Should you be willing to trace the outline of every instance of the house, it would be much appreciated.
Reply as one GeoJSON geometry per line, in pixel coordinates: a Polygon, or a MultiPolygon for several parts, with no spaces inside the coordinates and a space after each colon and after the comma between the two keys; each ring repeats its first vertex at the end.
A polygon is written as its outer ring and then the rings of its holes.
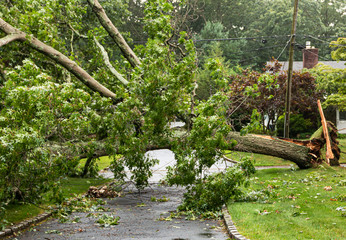
{"type": "MultiPolygon", "coordinates": [[[[318,53],[319,49],[310,46],[310,42],[307,42],[306,47],[303,51],[303,61],[293,61],[293,71],[299,71],[305,68],[309,69],[312,68],[319,63],[322,63],[329,66],[333,68],[337,68],[344,69],[346,68],[346,61],[318,61],[318,53]]],[[[339,132],[339,133],[346,134],[346,111],[340,111],[335,107],[331,107],[325,110],[325,114],[327,119],[333,122],[336,126],[339,132]]],[[[281,70],[283,71],[288,70],[288,62],[279,62],[282,66],[281,70]]],[[[267,62],[267,66],[271,64],[271,62],[267,62]]]]}

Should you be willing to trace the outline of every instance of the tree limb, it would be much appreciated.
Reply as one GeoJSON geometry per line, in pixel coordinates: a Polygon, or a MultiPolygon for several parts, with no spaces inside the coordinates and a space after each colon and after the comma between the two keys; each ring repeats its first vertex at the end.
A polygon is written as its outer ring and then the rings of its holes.
{"type": "MultiPolygon", "coordinates": [[[[108,68],[116,78],[120,81],[125,85],[128,85],[128,81],[124,78],[122,76],[111,64],[109,60],[108,54],[104,48],[96,38],[94,35],[93,39],[96,44],[100,50],[103,57],[103,59],[105,63],[108,68]]],[[[72,33],[75,33],[78,37],[86,39],[88,39],[88,36],[80,34],[77,30],[76,31],[70,23],[67,23],[67,24],[72,31],[72,33]]],[[[71,44],[71,49],[72,47],[72,42],[71,44]]]]}
{"type": "Polygon", "coordinates": [[[16,34],[10,34],[0,39],[0,47],[1,47],[13,41],[20,40],[25,37],[25,35],[18,33],[14,33],[16,34]]]}
{"type": "Polygon", "coordinates": [[[15,35],[22,36],[12,40],[19,40],[28,43],[30,47],[40,52],[49,57],[64,67],[69,71],[74,74],[77,78],[87,86],[94,91],[99,92],[101,95],[115,99],[116,99],[116,95],[111,91],[107,88],[101,84],[92,77],[83,69],[75,62],[70,59],[58,51],[42,42],[36,38],[29,35],[15,28],[6,22],[0,17],[0,29],[4,32],[9,35],[15,35]]]}
{"type": "Polygon", "coordinates": [[[109,60],[108,54],[104,48],[99,42],[94,35],[94,41],[100,50],[103,57],[103,59],[106,65],[113,75],[120,81],[125,85],[128,85],[129,82],[124,78],[122,76],[112,65],[109,60]]]}
{"type": "Polygon", "coordinates": [[[95,13],[99,20],[102,26],[103,26],[110,36],[118,46],[127,60],[128,60],[133,67],[139,66],[141,63],[139,59],[129,46],[123,37],[118,30],[113,24],[106,14],[103,8],[98,1],[99,0],[88,0],[88,2],[94,13],[95,13]]]}

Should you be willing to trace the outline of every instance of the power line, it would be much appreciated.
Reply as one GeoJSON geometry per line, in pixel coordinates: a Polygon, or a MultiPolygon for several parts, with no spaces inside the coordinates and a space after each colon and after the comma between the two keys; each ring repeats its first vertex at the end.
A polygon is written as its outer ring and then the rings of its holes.
{"type": "MultiPolygon", "coordinates": [[[[266,36],[248,37],[228,38],[222,38],[202,39],[196,39],[192,41],[195,42],[203,42],[222,41],[230,41],[245,40],[268,39],[273,38],[271,39],[276,39],[288,37],[291,37],[291,35],[274,35],[270,36],[266,36]]],[[[297,38],[312,38],[321,41],[325,41],[323,42],[330,43],[327,41],[322,40],[319,38],[339,38],[342,36],[322,36],[302,35],[296,35],[297,38]]],[[[142,43],[146,43],[147,42],[142,40],[140,41],[133,41],[134,44],[138,43],[138,44],[142,43]]]]}
{"type": "MultiPolygon", "coordinates": [[[[314,55],[318,56],[318,57],[323,59],[327,61],[330,61],[330,59],[320,56],[320,55],[313,52],[307,48],[304,49],[314,55]]],[[[305,46],[298,43],[295,44],[301,47],[305,47],[305,46]]]]}
{"type": "Polygon", "coordinates": [[[259,51],[264,49],[268,49],[275,48],[283,46],[283,44],[277,44],[279,45],[275,45],[264,47],[259,48],[255,49],[242,51],[243,52],[248,52],[259,51]]]}
{"type": "Polygon", "coordinates": [[[290,35],[276,35],[272,36],[266,36],[252,37],[248,37],[230,38],[225,38],[207,39],[198,39],[192,41],[194,42],[202,42],[219,41],[225,41],[242,40],[253,40],[258,39],[275,38],[280,38],[287,37],[290,35]]]}

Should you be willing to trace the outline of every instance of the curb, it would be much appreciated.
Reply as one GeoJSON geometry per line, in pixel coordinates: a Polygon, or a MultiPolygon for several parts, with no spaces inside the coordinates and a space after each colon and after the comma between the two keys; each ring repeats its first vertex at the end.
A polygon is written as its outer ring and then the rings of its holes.
{"type": "Polygon", "coordinates": [[[46,212],[28,220],[26,220],[22,222],[0,231],[0,239],[4,239],[5,237],[10,236],[16,233],[29,227],[34,224],[36,224],[43,221],[51,216],[53,214],[50,212],[46,212]]]}
{"type": "Polygon", "coordinates": [[[223,206],[222,211],[225,224],[226,227],[229,234],[231,238],[231,239],[242,240],[250,240],[240,234],[237,230],[226,207],[227,206],[223,206]]]}

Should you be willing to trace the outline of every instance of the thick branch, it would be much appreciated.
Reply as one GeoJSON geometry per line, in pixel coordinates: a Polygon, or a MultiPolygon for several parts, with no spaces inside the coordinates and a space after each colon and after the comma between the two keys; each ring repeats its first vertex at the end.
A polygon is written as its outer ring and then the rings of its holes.
{"type": "Polygon", "coordinates": [[[0,39],[0,47],[1,47],[13,41],[20,40],[26,37],[25,36],[25,35],[18,33],[14,34],[11,34],[4,37],[0,39]]]}
{"type": "MultiPolygon", "coordinates": [[[[76,157],[81,158],[86,158],[88,157],[88,153],[87,151],[89,142],[80,142],[78,143],[74,143],[74,148],[72,148],[70,144],[63,143],[61,144],[47,143],[43,148],[48,150],[50,152],[51,156],[58,155],[62,155],[67,159],[72,159],[76,157]]],[[[110,153],[106,150],[107,148],[105,142],[105,141],[100,141],[93,142],[94,145],[93,158],[96,158],[110,155],[110,153]]],[[[171,149],[170,145],[165,144],[163,145],[150,145],[146,147],[146,151],[156,150],[163,149],[171,149]]],[[[118,154],[124,154],[124,152],[122,152],[117,149],[116,152],[118,154]]]]}
{"type": "Polygon", "coordinates": [[[28,43],[30,47],[31,47],[49,57],[64,67],[69,71],[75,75],[78,79],[91,89],[97,92],[106,97],[109,97],[115,99],[116,97],[115,93],[114,93],[105,87],[88,74],[85,70],[78,66],[76,62],[73,61],[58,51],[42,42],[36,38],[29,35],[13,27],[2,19],[0,17],[0,29],[9,35],[14,34],[18,34],[23,37],[16,39],[28,43]]]}
{"type": "Polygon", "coordinates": [[[94,40],[96,44],[99,48],[102,54],[103,58],[104,61],[106,65],[113,75],[120,81],[125,85],[128,85],[129,82],[124,78],[122,76],[112,65],[109,60],[108,54],[104,48],[98,41],[95,36],[94,39],[94,40]]]}
{"type": "Polygon", "coordinates": [[[88,0],[88,2],[94,13],[95,13],[99,20],[101,24],[121,50],[123,54],[133,67],[139,66],[141,64],[139,59],[129,46],[118,30],[113,24],[106,14],[103,8],[98,1],[99,0],[88,0]]]}

